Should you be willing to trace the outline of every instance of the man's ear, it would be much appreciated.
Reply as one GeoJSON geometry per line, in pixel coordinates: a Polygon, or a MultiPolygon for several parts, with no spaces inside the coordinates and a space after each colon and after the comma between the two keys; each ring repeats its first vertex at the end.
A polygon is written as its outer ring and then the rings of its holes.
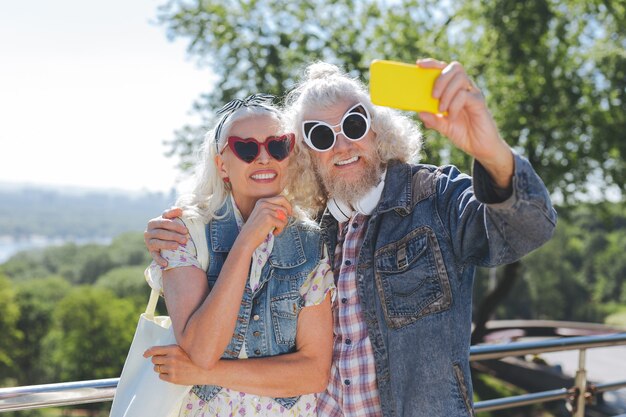
{"type": "Polygon", "coordinates": [[[227,178],[229,177],[228,172],[227,172],[223,157],[220,155],[216,155],[214,160],[217,168],[218,173],[222,179],[227,178]]]}

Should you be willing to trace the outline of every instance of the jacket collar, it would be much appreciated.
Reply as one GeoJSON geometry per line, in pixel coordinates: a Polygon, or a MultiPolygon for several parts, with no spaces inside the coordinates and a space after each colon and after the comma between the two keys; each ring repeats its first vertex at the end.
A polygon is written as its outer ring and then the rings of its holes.
{"type": "Polygon", "coordinates": [[[412,175],[411,166],[405,163],[402,163],[396,160],[393,160],[388,162],[385,186],[380,201],[373,214],[378,214],[393,210],[398,211],[403,214],[408,214],[411,210],[411,202],[413,201],[412,190],[412,175]]]}

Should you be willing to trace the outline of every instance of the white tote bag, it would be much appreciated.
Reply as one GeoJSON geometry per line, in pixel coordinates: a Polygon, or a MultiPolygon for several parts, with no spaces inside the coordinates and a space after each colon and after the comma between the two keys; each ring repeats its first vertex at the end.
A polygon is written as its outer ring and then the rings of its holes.
{"type": "Polygon", "coordinates": [[[164,417],[177,416],[185,396],[190,391],[191,386],[177,385],[161,380],[158,374],[153,369],[153,365],[150,358],[144,358],[143,354],[149,347],[176,344],[170,318],[166,316],[154,316],[159,296],[159,290],[152,289],[149,301],[145,313],[141,314],[133,340],[117,386],[110,413],[110,417],[164,417]]]}

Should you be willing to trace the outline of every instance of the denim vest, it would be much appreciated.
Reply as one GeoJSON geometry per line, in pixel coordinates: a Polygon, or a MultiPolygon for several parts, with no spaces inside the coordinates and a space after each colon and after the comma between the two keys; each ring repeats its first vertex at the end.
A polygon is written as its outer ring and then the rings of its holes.
{"type": "MultiPolygon", "coordinates": [[[[222,357],[226,359],[237,359],[245,339],[247,357],[254,358],[274,356],[295,351],[296,328],[298,316],[304,302],[299,290],[308,276],[317,266],[322,254],[322,242],[317,225],[297,221],[289,223],[281,234],[275,237],[272,253],[262,270],[258,289],[254,293],[246,284],[233,336],[222,357]]],[[[206,225],[207,242],[209,251],[209,264],[207,272],[209,287],[213,288],[224,263],[239,232],[231,202],[228,198],[216,215],[225,217],[213,220],[206,225]]],[[[218,386],[205,385],[193,387],[192,391],[200,398],[208,402],[222,389],[218,386]]],[[[281,406],[289,409],[296,403],[299,397],[275,398],[281,406]]]]}
{"type": "MultiPolygon", "coordinates": [[[[544,185],[526,160],[516,155],[512,194],[501,203],[485,204],[492,189],[488,185],[489,177],[479,164],[475,164],[473,179],[451,166],[439,167],[391,162],[388,167],[385,187],[380,201],[370,218],[362,246],[359,251],[356,275],[358,292],[374,353],[376,374],[383,415],[387,417],[413,416],[434,417],[474,416],[469,362],[473,278],[476,265],[487,267],[513,262],[544,243],[551,237],[555,227],[556,215],[544,185]]],[[[337,222],[326,212],[322,219],[322,233],[332,257],[336,244],[337,222]]]]}

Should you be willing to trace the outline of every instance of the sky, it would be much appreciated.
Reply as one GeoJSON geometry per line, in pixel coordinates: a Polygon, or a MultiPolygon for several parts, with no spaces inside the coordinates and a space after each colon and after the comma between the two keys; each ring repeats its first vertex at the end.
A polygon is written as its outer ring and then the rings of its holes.
{"type": "Polygon", "coordinates": [[[188,123],[197,124],[199,118],[191,112],[193,102],[200,94],[211,90],[213,77],[209,69],[201,69],[185,54],[186,42],[183,38],[172,42],[167,39],[165,27],[156,23],[157,7],[166,0],[111,0],[103,1],[69,0],[40,0],[20,1],[0,0],[0,141],[0,183],[23,183],[32,185],[61,186],[132,191],[170,191],[182,179],[175,167],[176,159],[164,155],[168,148],[163,142],[174,138],[174,131],[188,123]]]}

